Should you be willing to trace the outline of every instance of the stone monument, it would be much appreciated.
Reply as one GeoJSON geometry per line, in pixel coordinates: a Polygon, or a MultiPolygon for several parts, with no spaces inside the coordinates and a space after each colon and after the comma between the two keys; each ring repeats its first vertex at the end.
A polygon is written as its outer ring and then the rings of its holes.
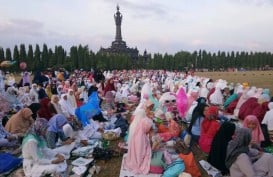
{"type": "Polygon", "coordinates": [[[137,48],[129,48],[126,44],[126,42],[122,40],[122,34],[121,29],[122,19],[123,17],[119,10],[119,6],[117,4],[117,11],[114,15],[114,18],[116,26],[116,32],[115,39],[112,43],[111,47],[107,48],[101,48],[99,52],[101,52],[104,54],[127,54],[133,59],[138,59],[138,54],[139,52],[137,48]]]}

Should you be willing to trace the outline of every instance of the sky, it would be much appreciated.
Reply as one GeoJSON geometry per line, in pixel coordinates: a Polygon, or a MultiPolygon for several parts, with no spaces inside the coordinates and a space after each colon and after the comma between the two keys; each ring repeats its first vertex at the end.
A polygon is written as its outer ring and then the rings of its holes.
{"type": "Polygon", "coordinates": [[[141,54],[146,49],[148,53],[166,53],[173,54],[179,51],[188,51],[192,52],[201,49],[211,52],[224,51],[248,51],[273,52],[273,0],[0,0],[0,47],[13,49],[15,45],[25,44],[26,45],[45,44],[52,49],[56,45],[62,45],[68,52],[71,46],[88,45],[90,50],[96,52],[102,47],[110,47],[115,37],[115,28],[114,15],[118,3],[123,16],[121,30],[122,28],[122,37],[128,46],[133,48],[137,47],[141,54]]]}

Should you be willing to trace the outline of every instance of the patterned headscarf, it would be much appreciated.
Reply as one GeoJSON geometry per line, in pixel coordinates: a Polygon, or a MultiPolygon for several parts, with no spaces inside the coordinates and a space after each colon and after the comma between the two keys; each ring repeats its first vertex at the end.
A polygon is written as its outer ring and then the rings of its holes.
{"type": "Polygon", "coordinates": [[[0,111],[4,113],[7,113],[10,109],[10,105],[8,101],[6,100],[4,96],[0,95],[0,111]]]}
{"type": "MultiPolygon", "coordinates": [[[[48,121],[46,119],[42,118],[37,118],[36,120],[30,129],[27,134],[24,138],[22,143],[23,147],[29,140],[35,139],[36,140],[38,144],[37,145],[38,147],[36,152],[39,158],[43,158],[43,154],[41,150],[41,148],[47,147],[46,146],[46,141],[45,141],[43,136],[43,132],[45,132],[48,127],[48,121]]],[[[35,153],[34,151],[33,153],[35,153]]]]}
{"type": "Polygon", "coordinates": [[[251,133],[250,129],[246,128],[238,128],[235,132],[235,137],[228,143],[227,152],[225,163],[227,168],[230,168],[231,166],[236,160],[239,155],[243,153],[248,153],[249,151],[249,147],[248,147],[251,141],[251,133]]]}
{"type": "Polygon", "coordinates": [[[35,135],[35,134],[39,136],[42,136],[42,133],[46,131],[45,130],[48,128],[49,124],[48,126],[48,121],[44,118],[37,118],[31,128],[29,132],[30,133],[35,135]]]}

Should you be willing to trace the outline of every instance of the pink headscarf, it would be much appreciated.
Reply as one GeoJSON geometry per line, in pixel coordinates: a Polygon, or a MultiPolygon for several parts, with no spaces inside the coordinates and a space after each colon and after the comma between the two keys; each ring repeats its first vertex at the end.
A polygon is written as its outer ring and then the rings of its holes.
{"type": "Polygon", "coordinates": [[[252,130],[252,138],[251,142],[256,142],[254,143],[260,144],[262,140],[263,142],[264,140],[264,136],[259,122],[256,116],[254,115],[249,115],[247,116],[246,116],[243,122],[243,127],[248,128],[248,124],[251,123],[252,123],[256,124],[256,128],[252,130]]]}

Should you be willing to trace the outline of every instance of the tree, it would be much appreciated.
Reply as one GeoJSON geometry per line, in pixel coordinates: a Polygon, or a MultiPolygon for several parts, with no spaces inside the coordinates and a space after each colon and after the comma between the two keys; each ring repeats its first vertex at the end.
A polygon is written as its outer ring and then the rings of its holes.
{"type": "Polygon", "coordinates": [[[41,60],[41,55],[40,48],[38,44],[36,44],[34,55],[34,69],[37,70],[41,70],[41,68],[39,68],[39,63],[41,60]]]}
{"type": "Polygon", "coordinates": [[[0,49],[0,62],[4,60],[5,58],[4,54],[4,50],[1,46],[0,49]]]}
{"type": "Polygon", "coordinates": [[[70,48],[70,58],[73,65],[72,69],[73,68],[74,69],[79,68],[78,59],[78,51],[77,47],[73,46],[70,48]]]}
{"type": "Polygon", "coordinates": [[[43,50],[41,55],[41,59],[40,66],[39,67],[43,69],[47,68],[48,66],[49,57],[48,54],[48,49],[46,44],[43,44],[43,50]]]}
{"type": "Polygon", "coordinates": [[[7,60],[11,61],[12,59],[11,55],[11,51],[10,48],[7,48],[6,51],[6,60],[7,60]]]}
{"type": "Polygon", "coordinates": [[[23,61],[26,62],[26,58],[27,56],[25,46],[26,45],[22,44],[20,46],[19,59],[21,63],[23,61]]]}
{"type": "Polygon", "coordinates": [[[52,49],[49,49],[48,52],[48,66],[46,67],[51,67],[49,68],[56,66],[57,63],[56,62],[55,54],[53,53],[52,49]]]}
{"type": "Polygon", "coordinates": [[[29,45],[29,47],[27,57],[27,65],[30,70],[33,70],[34,68],[34,61],[33,50],[32,45],[29,45]]]}
{"type": "Polygon", "coordinates": [[[19,54],[18,46],[16,45],[15,45],[13,53],[13,61],[17,61],[16,62],[11,68],[12,71],[17,71],[19,67],[20,63],[19,54]]]}

